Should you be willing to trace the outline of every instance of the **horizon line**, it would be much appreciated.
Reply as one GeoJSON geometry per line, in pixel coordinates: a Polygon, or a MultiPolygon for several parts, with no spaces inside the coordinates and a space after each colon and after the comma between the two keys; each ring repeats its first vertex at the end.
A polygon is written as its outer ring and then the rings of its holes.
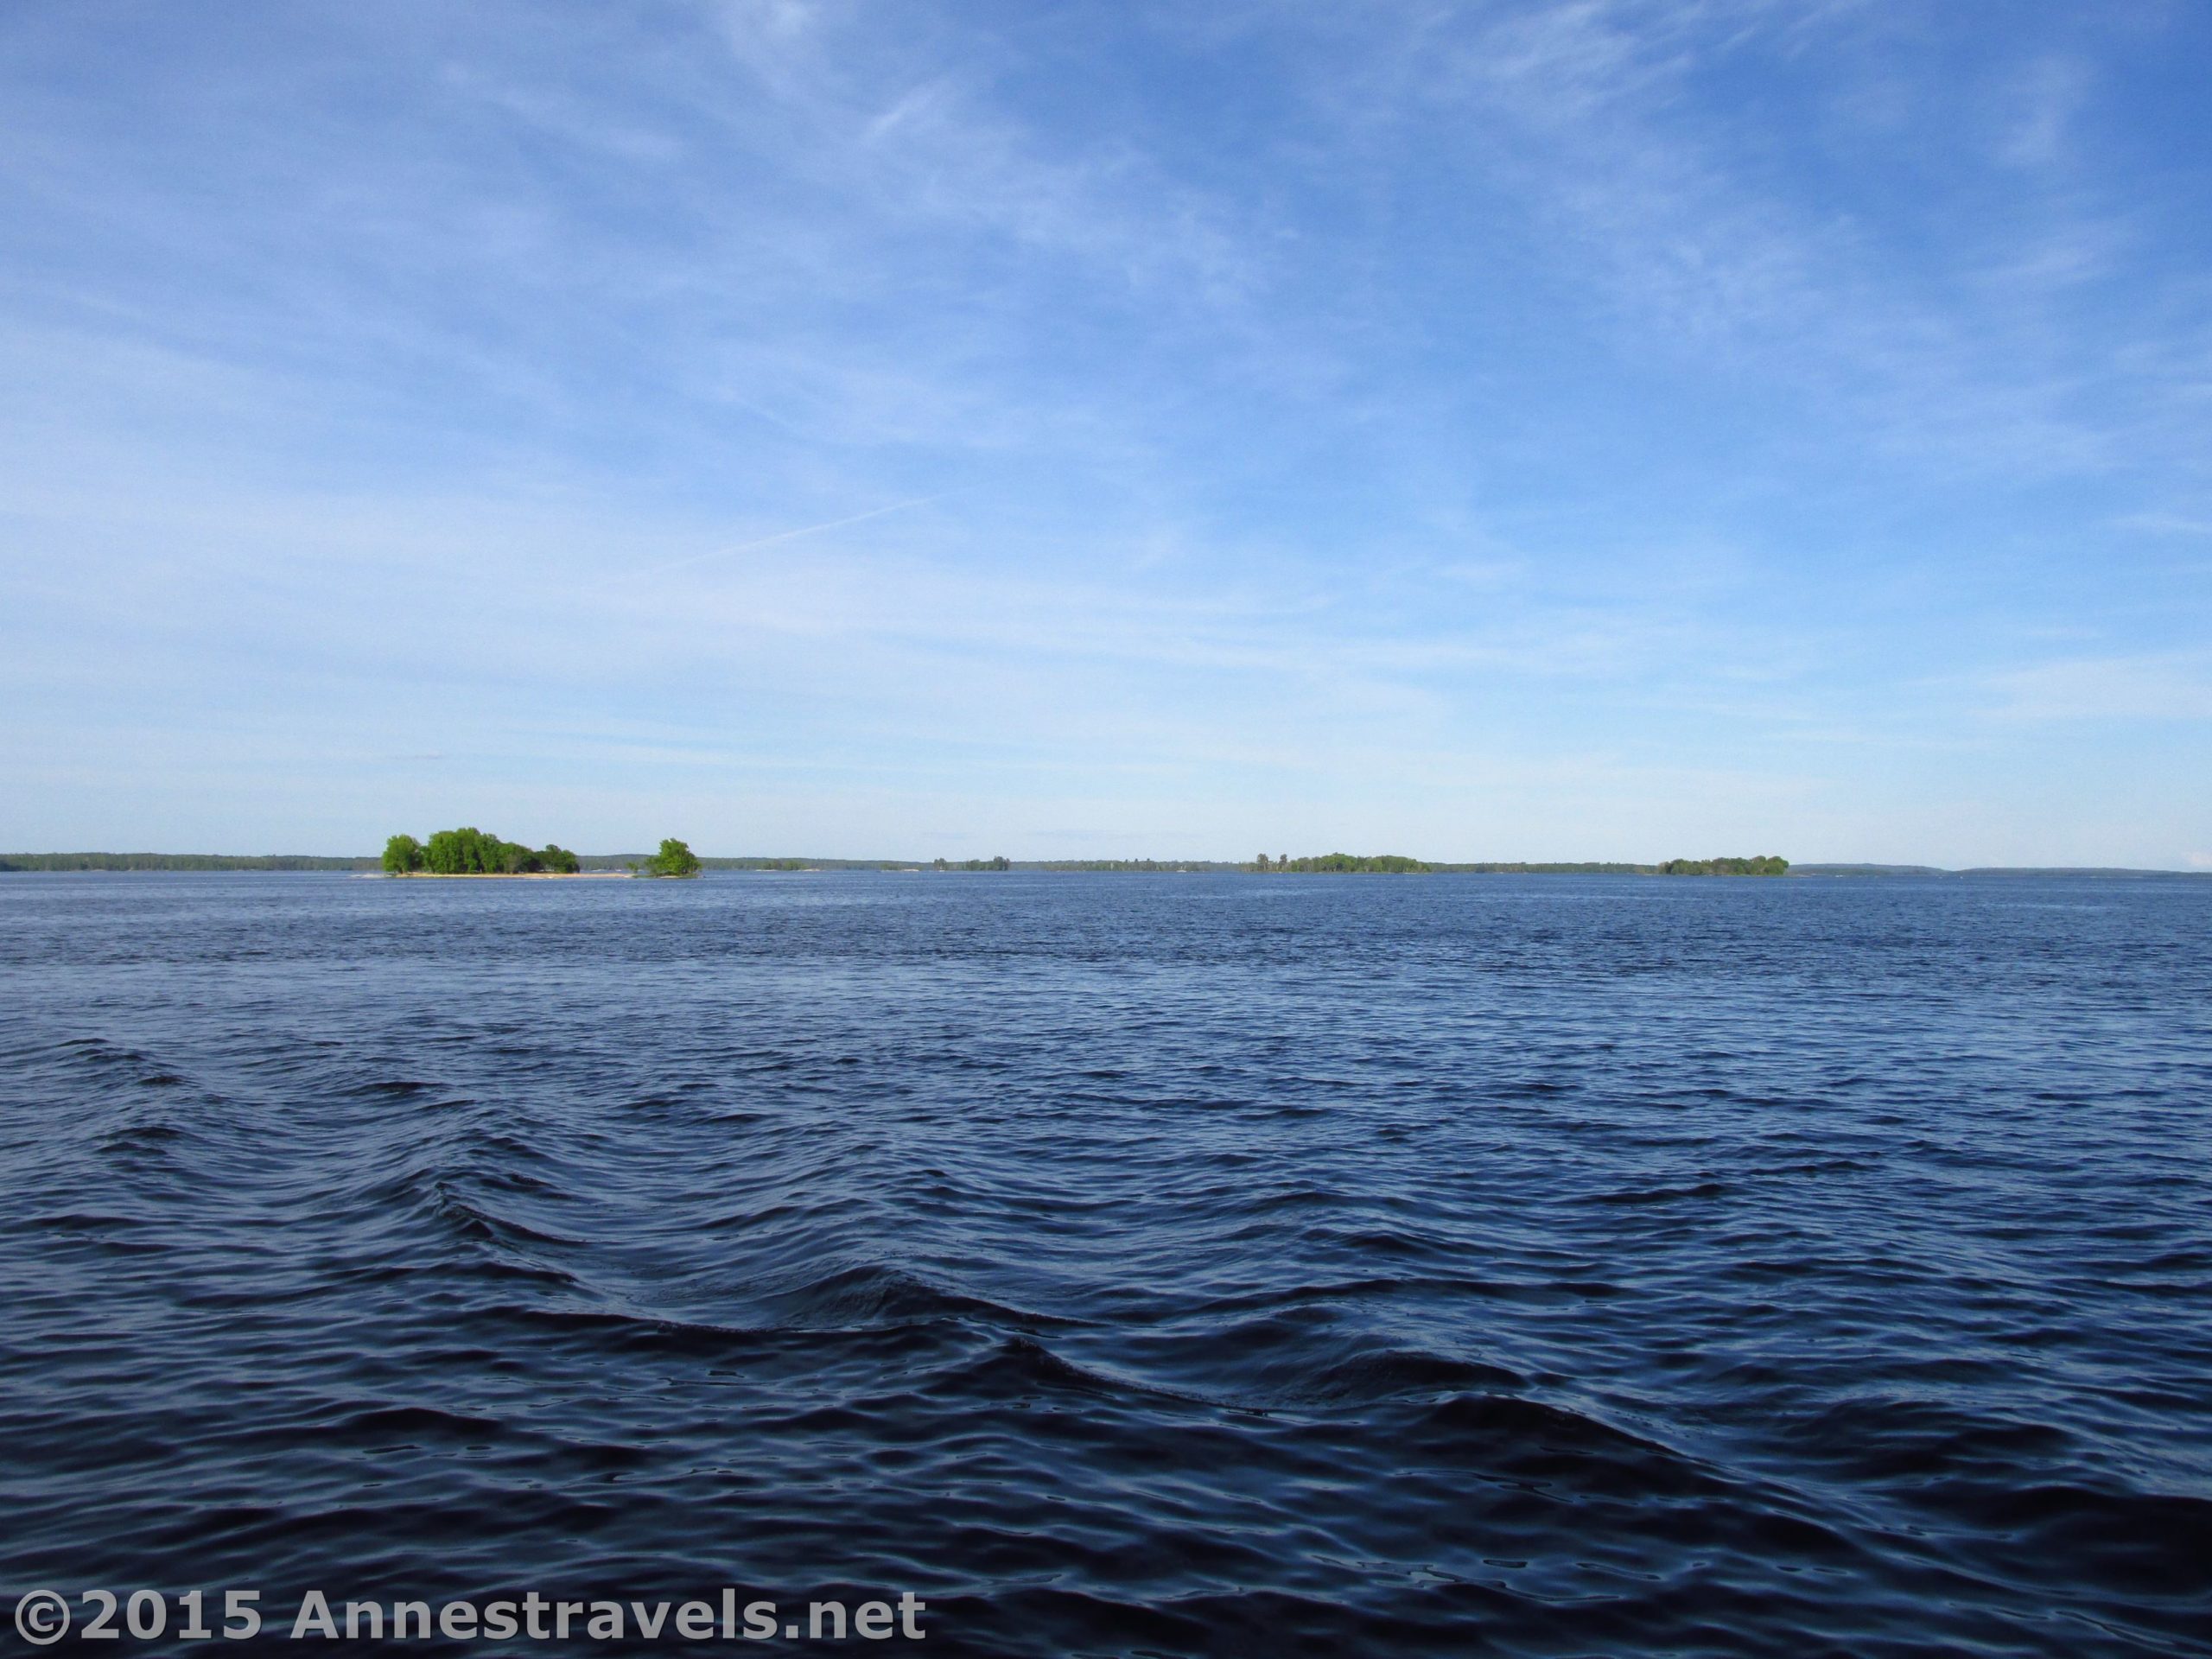
{"type": "MultiPolygon", "coordinates": [[[[1084,874],[1072,866],[1147,865],[1172,871],[1257,872],[1255,860],[1192,855],[1103,855],[1019,858],[1001,855],[870,856],[697,853],[708,864],[785,867],[761,873],[800,873],[794,866],[825,871],[861,869],[931,871],[939,861],[952,868],[1004,857],[1007,872],[1084,874]]],[[[1909,861],[1824,859],[1786,861],[1786,874],[1967,875],[1982,874],[2031,874],[2212,877],[2212,868],[2107,864],[1975,864],[1948,866],[1909,861]]],[[[378,853],[232,852],[70,849],[0,852],[0,874],[66,874],[71,871],[13,868],[10,861],[84,859],[209,860],[243,864],[273,861],[378,866],[378,853]]],[[[1407,873],[1605,873],[1608,868],[1623,873],[1659,869],[1669,859],[1605,858],[1427,858],[1408,855],[1351,855],[1332,852],[1295,855],[1303,861],[1342,856],[1366,859],[1402,857],[1430,869],[1407,873]]],[[[649,851],[577,853],[578,859],[594,862],[649,859],[649,851]]],[[[1691,862],[1751,856],[1746,854],[1675,857],[1691,862]]]]}

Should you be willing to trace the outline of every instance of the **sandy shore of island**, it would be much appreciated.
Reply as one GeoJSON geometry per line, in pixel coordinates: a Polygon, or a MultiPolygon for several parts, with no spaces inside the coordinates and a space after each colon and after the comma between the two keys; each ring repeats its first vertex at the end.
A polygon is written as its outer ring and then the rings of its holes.
{"type": "Polygon", "coordinates": [[[627,870],[592,870],[571,873],[547,871],[536,872],[498,873],[476,872],[452,873],[418,871],[378,873],[385,879],[488,880],[555,880],[633,879],[633,873],[627,870]]]}

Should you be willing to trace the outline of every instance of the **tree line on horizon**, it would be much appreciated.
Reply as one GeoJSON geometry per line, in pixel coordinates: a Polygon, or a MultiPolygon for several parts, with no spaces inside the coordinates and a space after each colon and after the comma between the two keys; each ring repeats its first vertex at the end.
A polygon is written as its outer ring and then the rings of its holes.
{"type": "Polygon", "coordinates": [[[1294,859],[1285,853],[1271,862],[1268,855],[1260,854],[1251,868],[1261,874],[1388,874],[1428,873],[1438,867],[1423,861],[1398,855],[1356,855],[1337,852],[1294,859]]]}
{"type": "Polygon", "coordinates": [[[1789,860],[1777,855],[1726,856],[1701,859],[1672,859],[1658,864],[1606,863],[1433,862],[1395,855],[1357,855],[1340,852],[1295,858],[1285,854],[1272,859],[1263,853],[1241,868],[1260,874],[1472,873],[1485,874],[1622,874],[1701,876],[1782,876],[1790,868],[1789,860]]]}
{"type": "Polygon", "coordinates": [[[375,858],[292,855],[241,855],[142,853],[94,852],[0,854],[0,873],[67,872],[308,872],[334,873],[366,871],[376,868],[375,858]]]}

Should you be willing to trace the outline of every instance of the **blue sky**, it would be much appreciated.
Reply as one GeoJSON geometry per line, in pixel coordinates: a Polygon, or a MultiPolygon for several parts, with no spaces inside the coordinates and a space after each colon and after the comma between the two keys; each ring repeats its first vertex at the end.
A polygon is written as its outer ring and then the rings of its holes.
{"type": "Polygon", "coordinates": [[[452,822],[603,850],[683,834],[702,850],[858,855],[1232,855],[1342,848],[1452,857],[1645,857],[1771,850],[1808,859],[2212,865],[2212,8],[2193,3],[1141,4],[112,4],[79,0],[0,12],[0,846],[352,852],[452,822]]]}

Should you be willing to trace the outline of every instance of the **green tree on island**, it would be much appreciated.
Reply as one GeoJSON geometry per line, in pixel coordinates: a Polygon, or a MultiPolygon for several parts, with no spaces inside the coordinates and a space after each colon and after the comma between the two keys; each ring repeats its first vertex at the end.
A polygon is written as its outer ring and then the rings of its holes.
{"type": "Polygon", "coordinates": [[[649,877],[690,878],[697,876],[702,868],[700,861],[683,840],[665,837],[661,842],[658,853],[645,861],[639,873],[649,877]]]}
{"type": "Polygon", "coordinates": [[[425,868],[425,853],[423,844],[412,836],[402,833],[393,835],[389,838],[382,857],[382,867],[387,874],[399,874],[420,871],[425,868]]]}

